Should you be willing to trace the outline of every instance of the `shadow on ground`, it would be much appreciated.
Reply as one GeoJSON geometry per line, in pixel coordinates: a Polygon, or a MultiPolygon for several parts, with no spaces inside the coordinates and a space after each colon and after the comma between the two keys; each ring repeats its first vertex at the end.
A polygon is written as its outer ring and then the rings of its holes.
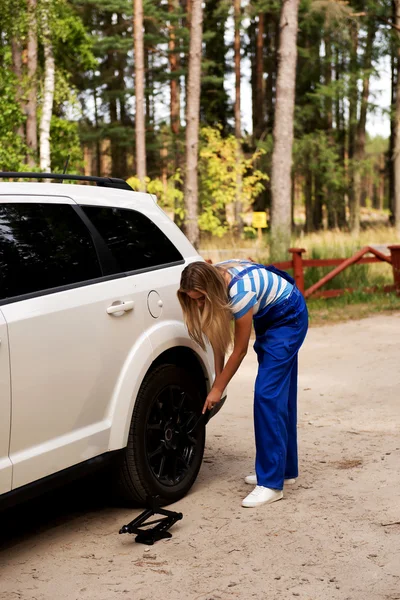
{"type": "Polygon", "coordinates": [[[117,508],[110,495],[104,493],[104,480],[101,488],[101,473],[87,478],[74,481],[56,489],[45,493],[33,499],[18,504],[14,507],[0,511],[0,552],[10,548],[30,536],[34,536],[59,526],[70,525],[84,514],[100,512],[106,509],[117,508]]]}

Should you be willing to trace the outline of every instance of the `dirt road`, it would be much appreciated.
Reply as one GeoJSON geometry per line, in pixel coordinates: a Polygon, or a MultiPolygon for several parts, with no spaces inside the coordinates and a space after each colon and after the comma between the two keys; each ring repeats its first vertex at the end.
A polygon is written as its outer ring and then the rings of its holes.
{"type": "Polygon", "coordinates": [[[224,409],[209,426],[205,461],[198,480],[191,493],[174,507],[185,515],[183,521],[174,526],[172,539],[149,547],[135,544],[133,538],[118,535],[118,528],[139,513],[102,506],[97,497],[81,493],[81,484],[0,516],[0,598],[4,600],[116,600],[246,600],[251,599],[286,600],[294,597],[310,600],[400,600],[400,314],[311,329],[301,354],[299,390],[299,431],[301,474],[297,484],[287,489],[283,501],[256,509],[241,509],[240,501],[249,491],[242,478],[252,471],[254,446],[252,427],[252,391],[256,365],[252,350],[230,389],[230,397],[224,409]]]}

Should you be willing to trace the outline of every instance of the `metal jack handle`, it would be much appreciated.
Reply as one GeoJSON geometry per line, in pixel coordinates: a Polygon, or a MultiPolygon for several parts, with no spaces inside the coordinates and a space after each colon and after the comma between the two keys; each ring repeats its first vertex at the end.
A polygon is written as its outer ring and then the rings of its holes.
{"type": "Polygon", "coordinates": [[[157,541],[161,539],[171,538],[172,534],[167,530],[179,520],[183,519],[183,514],[160,508],[159,503],[159,496],[152,496],[147,498],[148,508],[136,518],[128,524],[123,526],[118,533],[122,533],[136,534],[135,542],[148,545],[152,545],[157,541]],[[157,514],[162,515],[162,517],[146,522],[148,519],[157,514]],[[155,527],[149,528],[150,525],[155,527]]]}

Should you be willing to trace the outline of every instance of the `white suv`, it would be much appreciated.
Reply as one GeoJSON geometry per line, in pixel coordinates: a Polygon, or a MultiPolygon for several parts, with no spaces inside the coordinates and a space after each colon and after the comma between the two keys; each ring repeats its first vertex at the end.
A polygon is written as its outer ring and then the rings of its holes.
{"type": "MultiPolygon", "coordinates": [[[[19,491],[31,492],[33,483],[52,483],[56,475],[69,475],[111,459],[115,490],[126,500],[144,504],[147,496],[158,495],[163,503],[175,502],[191,488],[201,467],[205,438],[205,423],[200,417],[202,405],[213,378],[212,352],[205,353],[189,339],[176,295],[182,270],[187,262],[201,259],[183,234],[157,205],[154,196],[133,191],[123,180],[62,176],[65,179],[91,180],[98,185],[85,185],[4,182],[0,186],[0,504],[11,504],[19,491]]],[[[33,174],[0,173],[0,177],[27,177],[33,174]]],[[[41,176],[56,179],[61,176],[41,176]]]]}

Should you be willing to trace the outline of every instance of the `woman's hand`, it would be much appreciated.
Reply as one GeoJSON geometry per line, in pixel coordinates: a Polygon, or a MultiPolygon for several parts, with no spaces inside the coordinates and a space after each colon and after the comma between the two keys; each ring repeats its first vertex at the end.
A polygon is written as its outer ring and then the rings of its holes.
{"type": "Polygon", "coordinates": [[[212,388],[206,399],[205,403],[203,407],[202,414],[205,414],[206,410],[211,410],[213,409],[215,405],[221,401],[222,392],[214,388],[212,388]]]}

